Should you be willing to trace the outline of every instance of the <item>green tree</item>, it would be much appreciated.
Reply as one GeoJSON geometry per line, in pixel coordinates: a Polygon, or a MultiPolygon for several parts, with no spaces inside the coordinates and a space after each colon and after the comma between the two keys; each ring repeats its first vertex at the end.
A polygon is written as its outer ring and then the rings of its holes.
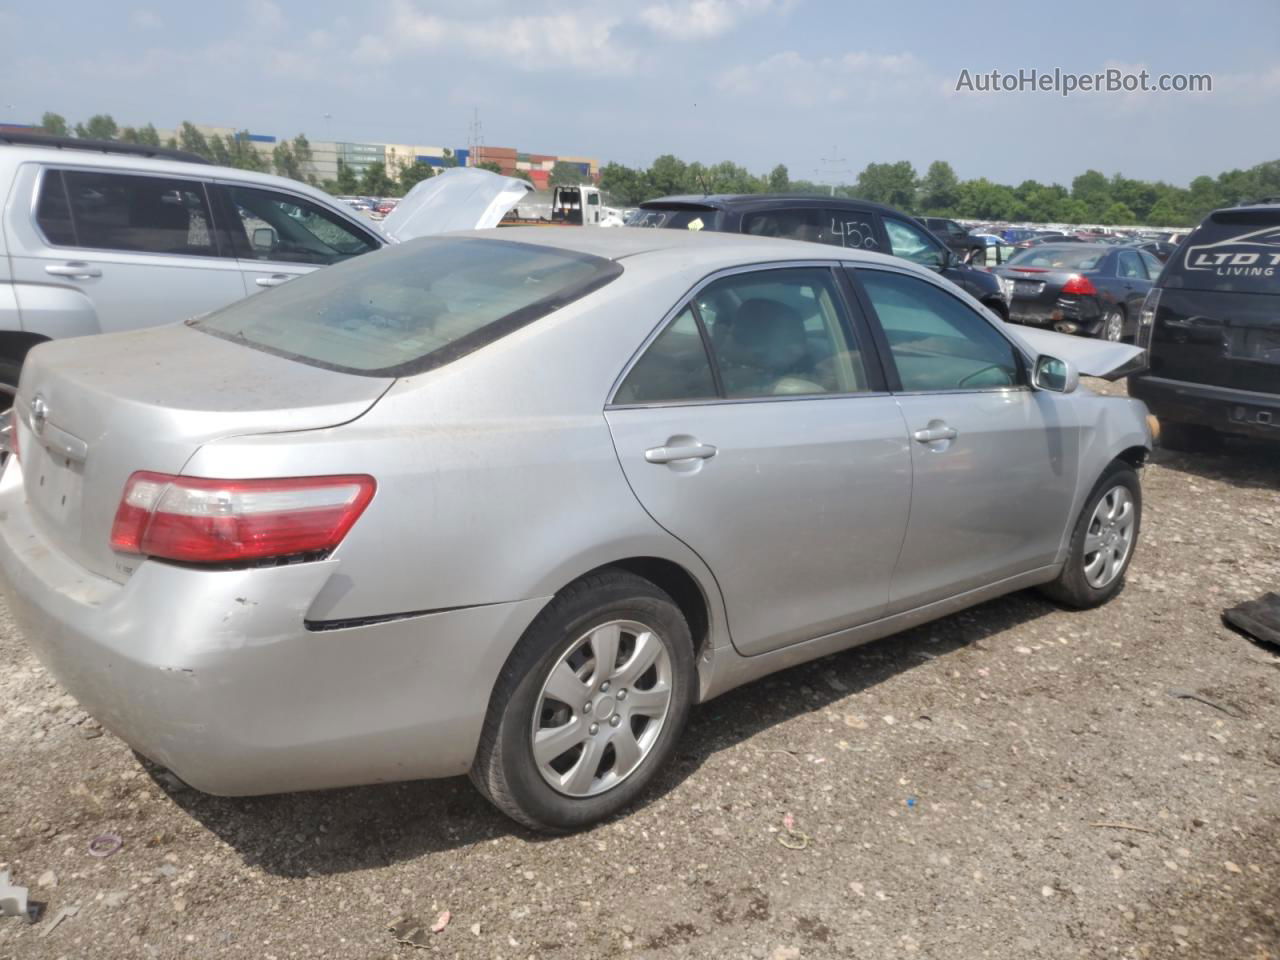
{"type": "Polygon", "coordinates": [[[523,169],[518,168],[510,172],[510,176],[514,178],[523,180],[532,184],[533,180],[529,172],[523,169]]]}
{"type": "Polygon", "coordinates": [[[70,130],[66,120],[62,115],[52,112],[46,112],[42,115],[39,126],[47,135],[65,137],[70,135],[70,130]]]}
{"type": "Polygon", "coordinates": [[[272,150],[272,166],[276,174],[296,180],[304,180],[300,164],[289,141],[285,140],[277,143],[272,150]]]}
{"type": "Polygon", "coordinates": [[[649,183],[644,171],[635,169],[611,161],[600,168],[600,187],[616,205],[633,206],[649,198],[649,183]]]}
{"type": "Polygon", "coordinates": [[[783,164],[779,163],[773,168],[768,177],[768,190],[771,192],[789,192],[792,188],[792,184],[790,180],[788,168],[783,164]]]}
{"type": "Polygon", "coordinates": [[[337,160],[337,177],[334,183],[337,195],[354,195],[360,190],[360,179],[353,169],[341,159],[337,160]]]}
{"type": "Polygon", "coordinates": [[[1135,222],[1136,218],[1132,210],[1122,202],[1113,201],[1104,212],[1100,222],[1109,225],[1131,225],[1135,222]]]}
{"type": "Polygon", "coordinates": [[[699,188],[689,182],[689,169],[687,164],[669,153],[656,158],[647,171],[647,178],[649,182],[649,196],[654,197],[686,193],[699,188]]]}
{"type": "Polygon", "coordinates": [[[453,151],[448,148],[443,148],[443,157],[442,168],[451,168],[459,166],[458,160],[453,151]]]}
{"type": "Polygon", "coordinates": [[[418,183],[433,176],[435,172],[432,166],[424,160],[416,160],[415,162],[404,165],[401,169],[398,176],[398,184],[402,194],[406,194],[418,183]]]}
{"type": "Polygon", "coordinates": [[[184,121],[181,125],[177,137],[177,146],[183,150],[200,156],[213,161],[213,156],[209,142],[201,132],[190,122],[184,121]]]}
{"type": "Polygon", "coordinates": [[[1070,197],[1083,203],[1088,212],[1086,220],[1091,222],[1100,220],[1112,199],[1110,193],[1110,183],[1103,174],[1095,170],[1089,170],[1073,179],[1070,197]]]}
{"type": "Polygon", "coordinates": [[[118,138],[121,142],[135,144],[139,142],[139,131],[135,128],[130,126],[126,126],[120,129],[118,138]]]}
{"type": "Polygon", "coordinates": [[[936,214],[944,214],[951,211],[956,203],[959,180],[950,164],[945,161],[933,161],[919,184],[919,206],[925,213],[936,214]]]}
{"type": "Polygon", "coordinates": [[[487,160],[474,165],[478,169],[482,169],[497,174],[502,174],[502,167],[496,162],[491,160],[487,160]]]}
{"type": "Polygon", "coordinates": [[[365,170],[360,180],[360,192],[365,195],[376,197],[390,196],[395,192],[397,184],[388,174],[384,163],[377,162],[369,165],[365,170]]]}
{"type": "Polygon", "coordinates": [[[577,164],[557,161],[550,172],[549,183],[553,186],[571,186],[581,184],[586,178],[577,164]]]}
{"type": "Polygon", "coordinates": [[[75,132],[77,138],[107,140],[115,140],[120,130],[113,118],[107,114],[93,115],[86,123],[76,123],[75,132]]]}
{"type": "Polygon", "coordinates": [[[913,167],[907,160],[894,163],[870,163],[858,176],[855,186],[855,195],[860,198],[906,210],[915,209],[917,178],[913,167]]]}
{"type": "Polygon", "coordinates": [[[1155,226],[1182,226],[1190,224],[1191,219],[1184,210],[1180,208],[1174,196],[1168,195],[1158,200],[1148,213],[1145,222],[1155,226]]]}
{"type": "Polygon", "coordinates": [[[148,146],[157,147],[161,146],[159,136],[157,131],[153,124],[149,123],[137,131],[138,135],[138,143],[148,146]]]}
{"type": "Polygon", "coordinates": [[[208,158],[214,163],[221,166],[233,166],[231,152],[225,139],[220,134],[213,134],[207,141],[208,158]]]}

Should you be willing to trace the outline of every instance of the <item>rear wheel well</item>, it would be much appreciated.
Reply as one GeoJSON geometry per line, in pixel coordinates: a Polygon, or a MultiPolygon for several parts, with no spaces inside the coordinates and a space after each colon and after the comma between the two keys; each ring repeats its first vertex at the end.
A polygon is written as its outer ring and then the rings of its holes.
{"type": "Polygon", "coordinates": [[[657,557],[634,557],[617,561],[592,571],[585,576],[611,567],[622,569],[648,580],[670,595],[683,614],[689,626],[695,660],[704,653],[710,638],[710,620],[708,602],[699,584],[691,574],[677,563],[657,557]]]}
{"type": "Polygon", "coordinates": [[[20,331],[0,331],[0,360],[7,361],[20,366],[31,348],[51,338],[42,335],[20,331]]]}

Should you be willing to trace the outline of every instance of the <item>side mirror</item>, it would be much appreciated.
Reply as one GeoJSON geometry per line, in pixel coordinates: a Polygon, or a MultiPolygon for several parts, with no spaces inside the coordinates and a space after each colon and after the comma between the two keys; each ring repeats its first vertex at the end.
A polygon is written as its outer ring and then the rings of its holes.
{"type": "Polygon", "coordinates": [[[930,268],[940,272],[944,271],[953,265],[954,258],[949,248],[943,247],[937,251],[937,263],[929,264],[930,268]]]}
{"type": "Polygon", "coordinates": [[[252,245],[255,250],[260,252],[269,253],[275,249],[277,244],[277,235],[275,229],[269,226],[254,228],[252,238],[252,245]]]}
{"type": "Polygon", "coordinates": [[[1046,391],[1067,394],[1074,392],[1079,387],[1079,374],[1077,368],[1069,361],[1042,355],[1037,358],[1033,374],[1033,384],[1035,388],[1046,391]]]}

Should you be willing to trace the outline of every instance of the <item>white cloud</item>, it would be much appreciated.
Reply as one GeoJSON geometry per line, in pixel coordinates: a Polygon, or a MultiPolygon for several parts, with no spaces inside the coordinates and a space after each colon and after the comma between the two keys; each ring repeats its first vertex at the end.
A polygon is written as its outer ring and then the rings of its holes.
{"type": "Polygon", "coordinates": [[[768,12],[788,9],[792,5],[788,0],[680,0],[680,2],[664,2],[644,7],[639,14],[641,21],[653,30],[672,39],[683,40],[695,40],[718,36],[730,30],[742,20],[768,12]]]}
{"type": "Polygon", "coordinates": [[[884,55],[852,51],[839,57],[807,58],[794,51],[784,51],[757,63],[736,66],[720,74],[715,81],[717,89],[731,95],[757,98],[800,106],[865,101],[905,100],[937,82],[921,61],[909,53],[884,55]]]}
{"type": "Polygon", "coordinates": [[[140,8],[135,8],[130,15],[130,22],[134,28],[142,30],[152,30],[162,28],[163,22],[159,16],[154,12],[148,9],[140,8]]]}
{"type": "Polygon", "coordinates": [[[406,0],[398,0],[392,7],[390,22],[382,33],[363,36],[356,49],[358,59],[379,63],[406,54],[440,51],[455,52],[498,62],[525,71],[550,71],[567,69],[603,73],[628,72],[635,64],[635,53],[618,42],[614,32],[619,21],[606,15],[542,14],[472,19],[440,16],[422,12],[406,0]]]}
{"type": "Polygon", "coordinates": [[[285,17],[279,5],[272,0],[248,0],[248,24],[252,29],[267,30],[274,30],[285,26],[285,17]]]}

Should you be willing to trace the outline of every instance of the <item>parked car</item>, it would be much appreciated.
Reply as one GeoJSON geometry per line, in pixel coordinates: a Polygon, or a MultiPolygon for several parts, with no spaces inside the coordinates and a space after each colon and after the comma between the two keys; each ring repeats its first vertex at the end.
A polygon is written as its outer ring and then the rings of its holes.
{"type": "Polygon", "coordinates": [[[1177,248],[1174,244],[1165,241],[1153,240],[1136,243],[1137,249],[1146,251],[1156,258],[1161,264],[1165,263],[1177,248]]]}
{"type": "Polygon", "coordinates": [[[970,231],[952,219],[937,217],[920,217],[916,219],[921,223],[949,248],[956,257],[962,259],[968,255],[970,250],[976,245],[970,231]]]}
{"type": "Polygon", "coordinates": [[[980,244],[972,247],[964,259],[965,263],[973,267],[981,269],[990,269],[1005,263],[1019,251],[1015,246],[1002,238],[991,234],[975,234],[974,239],[980,244]]]}
{"type": "Polygon", "coordinates": [[[1048,233],[1041,233],[1017,242],[1015,246],[1022,249],[1049,244],[1082,242],[1079,237],[1058,232],[1050,232],[1048,233]]]}
{"type": "Polygon", "coordinates": [[[521,182],[473,169],[422,182],[410,195],[417,198],[381,231],[344,203],[304,183],[265,174],[210,165],[192,154],[121,143],[0,133],[0,196],[7,197],[0,213],[0,388],[13,391],[27,350],[46,339],[117,331],[180,321],[335,263],[376,250],[391,242],[446,229],[496,225],[487,204],[521,182]],[[434,204],[444,193],[455,199],[453,210],[438,213],[434,204]],[[449,187],[460,182],[475,193],[449,187]]]}
{"type": "Polygon", "coordinates": [[[1008,317],[1008,292],[1000,280],[986,271],[969,267],[913,218],[890,207],[849,198],[802,195],[753,195],[672,196],[643,202],[626,226],[637,227],[714,231],[796,239],[842,247],[888,253],[928,267],[959,286],[1003,319],[1008,317]]]}
{"type": "Polygon", "coordinates": [[[1149,370],[1129,380],[1130,394],[1146,401],[1162,425],[1161,443],[1176,449],[1215,448],[1226,434],[1280,442],[1280,206],[1258,205],[1213,211],[1179,247],[1143,306],[1139,343],[1149,351],[1149,370]]]}
{"type": "Polygon", "coordinates": [[[1136,470],[1151,446],[1142,403],[1078,387],[1079,373],[1107,374],[1141,351],[1007,326],[933,271],[867,251],[748,237],[668,231],[517,229],[421,239],[341,264],[185,324],[35,347],[16,402],[18,453],[0,476],[0,588],[28,641],[52,675],[112,732],[198,789],[223,794],[253,794],[466,773],[501,810],[530,827],[563,831],[598,821],[629,804],[670,760],[691,706],[768,673],[1034,585],[1068,606],[1094,607],[1118,592],[1140,530],[1142,497],[1136,470]]]}
{"type": "Polygon", "coordinates": [[[1020,251],[995,271],[1012,282],[1010,321],[1037,326],[1050,327],[1059,332],[1085,335],[1115,342],[1137,334],[1140,308],[1155,278],[1159,276],[1161,265],[1151,254],[1136,249],[1105,244],[1047,244],[1020,251]]]}

